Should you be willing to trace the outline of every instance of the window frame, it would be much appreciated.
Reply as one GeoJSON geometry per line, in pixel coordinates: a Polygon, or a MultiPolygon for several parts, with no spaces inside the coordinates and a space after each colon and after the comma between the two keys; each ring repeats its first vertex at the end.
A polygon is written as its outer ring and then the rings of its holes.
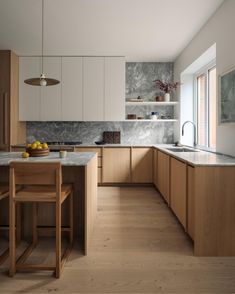
{"type": "Polygon", "coordinates": [[[206,150],[211,151],[215,151],[216,147],[214,148],[209,146],[210,134],[209,115],[210,111],[209,98],[209,72],[214,68],[216,68],[216,59],[213,59],[213,60],[201,68],[201,69],[194,73],[194,96],[193,103],[194,111],[193,113],[194,117],[194,121],[196,125],[196,132],[197,143],[196,147],[206,150]],[[198,128],[198,86],[197,79],[202,75],[206,76],[205,77],[205,87],[206,87],[205,91],[206,95],[205,103],[206,119],[205,117],[206,123],[206,130],[205,139],[206,145],[199,145],[198,142],[199,135],[198,128]]]}

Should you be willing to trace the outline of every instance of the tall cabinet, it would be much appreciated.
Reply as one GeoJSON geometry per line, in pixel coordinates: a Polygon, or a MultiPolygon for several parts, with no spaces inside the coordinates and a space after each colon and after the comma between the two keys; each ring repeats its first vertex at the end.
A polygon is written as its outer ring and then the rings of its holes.
{"type": "Polygon", "coordinates": [[[105,75],[104,98],[104,119],[107,121],[119,121],[125,119],[125,64],[124,57],[105,57],[104,64],[105,75]]]}
{"type": "Polygon", "coordinates": [[[26,133],[26,128],[24,122],[19,122],[19,61],[18,56],[11,51],[7,50],[1,50],[0,53],[0,111],[0,151],[9,151],[12,144],[16,144],[25,143],[26,133]]]}
{"type": "Polygon", "coordinates": [[[85,121],[102,121],[104,117],[104,57],[84,57],[83,62],[83,103],[84,107],[83,110],[83,116],[85,121]]]}
{"type": "MultiPolygon", "coordinates": [[[[41,120],[46,121],[56,121],[61,120],[62,113],[61,88],[61,82],[59,84],[52,86],[45,87],[41,87],[41,103],[40,112],[41,120]]],[[[44,62],[44,71],[47,77],[51,77],[61,81],[61,61],[61,57],[45,57],[44,62]]]]}

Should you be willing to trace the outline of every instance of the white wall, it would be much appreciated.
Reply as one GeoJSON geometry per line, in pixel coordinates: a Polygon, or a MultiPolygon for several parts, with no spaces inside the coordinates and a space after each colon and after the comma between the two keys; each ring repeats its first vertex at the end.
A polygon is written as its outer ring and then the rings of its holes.
{"type": "MultiPolygon", "coordinates": [[[[175,80],[180,80],[181,73],[190,65],[210,47],[216,42],[216,60],[217,74],[218,76],[235,65],[235,16],[235,0],[226,0],[214,15],[194,38],[175,61],[175,80]]],[[[235,156],[235,124],[218,125],[218,118],[217,120],[217,151],[235,156]]],[[[217,102],[218,100],[218,88],[217,90],[217,102]]],[[[180,131],[178,128],[178,137],[180,131]]]]}
{"type": "MultiPolygon", "coordinates": [[[[180,118],[180,130],[181,132],[182,125],[186,120],[194,121],[193,100],[193,75],[191,74],[182,74],[181,77],[182,86],[181,87],[181,91],[180,118]]],[[[180,142],[185,145],[192,146],[193,146],[194,140],[194,130],[192,124],[186,124],[185,127],[184,131],[184,135],[183,137],[180,133],[180,142]]]]}

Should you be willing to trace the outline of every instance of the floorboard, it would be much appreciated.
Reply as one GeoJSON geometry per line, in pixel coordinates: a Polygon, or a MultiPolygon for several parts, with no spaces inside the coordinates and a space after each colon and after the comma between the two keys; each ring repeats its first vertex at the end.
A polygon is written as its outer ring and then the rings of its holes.
{"type": "MultiPolygon", "coordinates": [[[[49,272],[17,273],[14,278],[9,278],[6,272],[8,260],[0,268],[0,293],[4,294],[13,293],[105,293],[143,293],[147,294],[160,293],[177,293],[181,294],[200,293],[235,293],[235,258],[201,258],[193,256],[193,244],[184,231],[161,197],[154,188],[148,187],[143,188],[125,187],[99,187],[98,214],[89,256],[84,257],[76,244],[74,248],[60,280],[54,279],[49,272]]],[[[53,250],[54,240],[43,240],[30,259],[30,262],[53,261],[53,250]]],[[[18,249],[19,252],[25,246],[24,242],[18,249]]],[[[4,240],[1,239],[1,247],[4,247],[4,240]]]]}

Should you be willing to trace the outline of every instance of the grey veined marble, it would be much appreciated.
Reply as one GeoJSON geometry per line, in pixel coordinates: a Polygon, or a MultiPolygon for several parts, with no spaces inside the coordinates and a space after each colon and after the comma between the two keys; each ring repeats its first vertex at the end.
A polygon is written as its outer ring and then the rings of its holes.
{"type": "Polygon", "coordinates": [[[153,81],[157,79],[164,80],[162,81],[172,82],[174,78],[174,74],[173,69],[174,67],[172,62],[126,62],[126,98],[136,98],[140,96],[146,101],[154,101],[156,96],[162,94],[156,87],[153,81]]]}
{"type": "Polygon", "coordinates": [[[126,144],[152,144],[173,143],[174,139],[174,122],[154,122],[128,121],[126,122],[27,122],[27,141],[31,142],[36,139],[42,141],[81,141],[86,144],[91,144],[102,139],[103,133],[105,131],[121,131],[121,143],[126,144]]]}

